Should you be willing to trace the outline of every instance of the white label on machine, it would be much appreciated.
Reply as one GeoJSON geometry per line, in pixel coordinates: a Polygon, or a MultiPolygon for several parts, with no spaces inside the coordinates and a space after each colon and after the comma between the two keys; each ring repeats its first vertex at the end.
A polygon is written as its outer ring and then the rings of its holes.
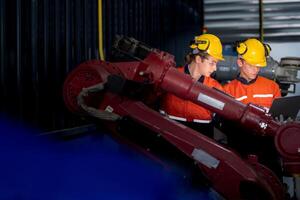
{"type": "Polygon", "coordinates": [[[107,106],[105,109],[105,111],[112,113],[114,109],[110,106],[107,106]]]}
{"type": "Polygon", "coordinates": [[[198,96],[197,100],[211,106],[220,110],[223,110],[225,103],[218,100],[207,95],[200,93],[198,96]]]}
{"type": "Polygon", "coordinates": [[[220,161],[206,152],[200,149],[197,149],[195,148],[192,153],[193,154],[191,154],[193,158],[197,161],[201,163],[209,168],[215,168],[213,169],[217,168],[220,162],[220,161]]]}

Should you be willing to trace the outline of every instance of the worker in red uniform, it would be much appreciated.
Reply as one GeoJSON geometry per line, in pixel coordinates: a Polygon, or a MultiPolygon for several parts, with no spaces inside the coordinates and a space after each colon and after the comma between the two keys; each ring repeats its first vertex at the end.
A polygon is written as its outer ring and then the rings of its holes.
{"type": "Polygon", "coordinates": [[[266,57],[269,55],[270,49],[269,45],[263,43],[257,39],[251,38],[239,43],[238,41],[236,49],[238,54],[237,64],[240,69],[240,73],[237,78],[233,80],[226,85],[224,87],[225,92],[233,96],[236,100],[240,101],[245,104],[252,103],[256,104],[265,108],[268,110],[271,106],[274,99],[282,96],[281,95],[280,90],[278,84],[273,81],[258,75],[261,68],[267,66],[266,57]]]}
{"type": "MultiPolygon", "coordinates": [[[[265,108],[267,110],[271,107],[272,101],[276,98],[281,97],[281,93],[278,84],[273,81],[258,75],[261,68],[267,65],[266,59],[269,54],[271,49],[269,45],[263,43],[257,39],[251,38],[237,43],[236,48],[238,54],[237,65],[239,66],[240,72],[236,79],[233,80],[224,86],[225,92],[229,94],[239,101],[245,104],[252,103],[265,108]]],[[[263,137],[254,135],[250,130],[246,130],[233,123],[224,121],[223,124],[223,132],[225,132],[228,138],[228,145],[238,151],[245,158],[250,154],[258,155],[259,160],[270,168],[279,176],[281,176],[281,167],[278,158],[278,154],[274,145],[273,138],[267,136],[263,137]]]]}
{"type": "MultiPolygon", "coordinates": [[[[197,81],[209,87],[213,87],[218,89],[223,90],[222,86],[215,80],[211,77],[212,73],[216,71],[217,64],[219,60],[223,60],[222,49],[222,45],[219,38],[217,36],[210,34],[203,34],[199,36],[196,36],[190,45],[191,51],[186,57],[186,62],[185,66],[177,68],[182,73],[188,74],[192,77],[194,81],[197,81]]],[[[213,132],[212,119],[212,113],[205,108],[195,104],[190,101],[184,100],[168,92],[164,97],[161,103],[161,112],[170,118],[179,121],[188,126],[202,133],[207,135],[212,136],[213,132]]]]}

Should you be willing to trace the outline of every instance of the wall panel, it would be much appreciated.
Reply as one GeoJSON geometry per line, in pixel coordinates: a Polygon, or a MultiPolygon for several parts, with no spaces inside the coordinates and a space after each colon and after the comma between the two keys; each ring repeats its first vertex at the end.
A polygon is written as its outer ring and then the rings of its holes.
{"type": "MultiPolygon", "coordinates": [[[[98,11],[97,0],[0,0],[0,7],[0,85],[0,114],[9,116],[46,130],[60,129],[79,125],[86,122],[68,112],[64,105],[62,94],[62,86],[67,74],[81,62],[91,59],[99,59],[98,42],[98,11]]],[[[103,0],[103,20],[104,50],[107,60],[109,60],[112,42],[116,33],[133,37],[152,46],[169,52],[177,56],[178,63],[182,62],[182,58],[188,42],[195,34],[200,34],[202,21],[201,14],[201,2],[188,0],[151,0],[103,0]]]]}

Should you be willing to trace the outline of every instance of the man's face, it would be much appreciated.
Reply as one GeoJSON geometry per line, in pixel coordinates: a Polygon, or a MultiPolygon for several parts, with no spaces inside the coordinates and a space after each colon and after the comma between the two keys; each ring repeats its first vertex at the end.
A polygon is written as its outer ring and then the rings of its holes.
{"type": "Polygon", "coordinates": [[[216,71],[216,67],[217,67],[218,60],[212,57],[213,56],[209,56],[206,58],[201,58],[201,62],[199,64],[199,68],[201,72],[201,75],[208,77],[214,72],[216,71]]]}
{"type": "Polygon", "coordinates": [[[256,78],[260,70],[260,67],[255,66],[248,63],[244,60],[241,58],[240,57],[237,61],[237,63],[240,68],[240,76],[244,78],[248,81],[250,81],[256,78]]]}

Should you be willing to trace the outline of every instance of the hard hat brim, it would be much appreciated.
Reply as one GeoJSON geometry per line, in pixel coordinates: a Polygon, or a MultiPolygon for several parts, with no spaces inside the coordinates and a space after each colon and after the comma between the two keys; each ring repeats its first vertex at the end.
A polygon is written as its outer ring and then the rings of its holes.
{"type": "Polygon", "coordinates": [[[248,63],[257,67],[261,67],[262,68],[267,66],[267,62],[265,61],[258,63],[252,63],[250,62],[248,63]]]}
{"type": "Polygon", "coordinates": [[[223,56],[210,55],[212,56],[212,57],[218,60],[220,60],[224,61],[225,60],[223,56]]]}

